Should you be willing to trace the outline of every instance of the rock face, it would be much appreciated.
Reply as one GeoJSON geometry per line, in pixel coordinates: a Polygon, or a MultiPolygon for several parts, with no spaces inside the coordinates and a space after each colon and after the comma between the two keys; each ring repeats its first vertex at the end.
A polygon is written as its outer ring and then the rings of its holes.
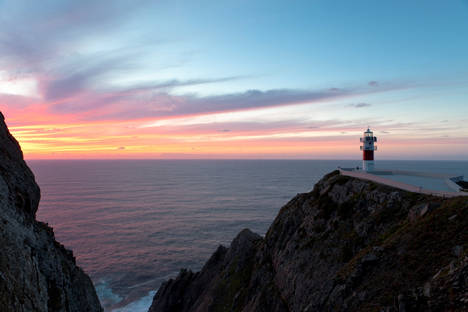
{"type": "Polygon", "coordinates": [[[150,312],[187,311],[384,311],[468,311],[468,197],[446,199],[411,193],[371,182],[342,176],[336,170],[319,181],[312,192],[298,195],[282,208],[264,238],[245,230],[236,237],[229,248],[220,246],[200,272],[195,273],[183,269],[177,277],[164,283],[154,297],[150,312]]]}
{"type": "Polygon", "coordinates": [[[44,223],[36,221],[35,217],[40,198],[40,190],[34,179],[34,176],[24,161],[22,152],[18,143],[10,134],[4,122],[4,117],[0,112],[0,267],[0,311],[4,312],[13,311],[102,311],[101,307],[91,280],[76,264],[72,253],[55,240],[53,230],[44,223]]]}

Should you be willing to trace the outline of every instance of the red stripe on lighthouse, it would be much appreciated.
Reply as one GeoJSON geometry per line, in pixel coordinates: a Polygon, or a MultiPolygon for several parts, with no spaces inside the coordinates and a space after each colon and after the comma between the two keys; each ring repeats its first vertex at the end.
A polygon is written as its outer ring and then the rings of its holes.
{"type": "Polygon", "coordinates": [[[363,160],[374,160],[374,151],[372,150],[364,150],[363,153],[363,160]]]}

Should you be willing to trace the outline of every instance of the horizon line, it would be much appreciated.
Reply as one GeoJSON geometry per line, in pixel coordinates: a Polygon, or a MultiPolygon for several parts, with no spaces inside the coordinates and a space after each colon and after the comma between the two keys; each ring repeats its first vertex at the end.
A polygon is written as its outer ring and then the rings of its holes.
{"type": "MultiPolygon", "coordinates": [[[[41,160],[54,161],[58,161],[71,160],[78,161],[99,160],[103,161],[116,160],[159,160],[267,160],[265,161],[274,160],[303,161],[344,161],[362,161],[362,159],[334,159],[312,158],[24,158],[25,161],[29,161],[31,160],[36,161],[41,160]]],[[[390,159],[387,158],[383,159],[375,160],[375,162],[384,161],[440,161],[463,162],[468,162],[468,160],[460,159],[390,159]]]]}

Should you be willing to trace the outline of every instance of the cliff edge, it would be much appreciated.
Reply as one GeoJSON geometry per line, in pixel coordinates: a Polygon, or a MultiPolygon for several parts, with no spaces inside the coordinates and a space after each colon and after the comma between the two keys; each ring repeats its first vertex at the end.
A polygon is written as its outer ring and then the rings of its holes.
{"type": "Polygon", "coordinates": [[[305,311],[468,311],[468,197],[447,199],[408,192],[372,182],[343,176],[337,170],[325,176],[310,193],[299,194],[282,208],[264,238],[244,229],[233,241],[229,248],[220,246],[198,273],[183,269],[176,278],[164,283],[154,297],[150,312],[200,311],[305,311]]]}
{"type": "Polygon", "coordinates": [[[4,116],[0,112],[0,274],[0,311],[4,312],[15,311],[63,311],[71,312],[94,311],[102,311],[101,307],[91,280],[76,264],[72,252],[56,241],[54,237],[53,229],[35,219],[40,197],[40,190],[35,181],[34,176],[24,161],[22,152],[18,143],[9,132],[4,120],[4,116]]]}

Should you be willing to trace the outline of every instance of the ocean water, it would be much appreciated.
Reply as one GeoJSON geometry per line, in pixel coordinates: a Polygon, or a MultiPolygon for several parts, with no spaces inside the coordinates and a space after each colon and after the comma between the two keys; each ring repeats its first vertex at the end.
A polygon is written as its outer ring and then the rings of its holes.
{"type": "MultiPolygon", "coordinates": [[[[124,160],[31,160],[27,162],[32,169],[41,188],[42,197],[37,218],[53,227],[58,240],[73,251],[78,263],[91,277],[106,311],[147,311],[154,295],[162,281],[175,276],[181,268],[199,270],[219,244],[228,245],[238,232],[245,227],[263,235],[282,206],[297,193],[310,191],[321,176],[339,167],[354,167],[361,164],[358,160],[124,160]]],[[[378,168],[396,168],[404,170],[428,170],[468,176],[468,162],[418,161],[379,161],[378,168]]]]}

